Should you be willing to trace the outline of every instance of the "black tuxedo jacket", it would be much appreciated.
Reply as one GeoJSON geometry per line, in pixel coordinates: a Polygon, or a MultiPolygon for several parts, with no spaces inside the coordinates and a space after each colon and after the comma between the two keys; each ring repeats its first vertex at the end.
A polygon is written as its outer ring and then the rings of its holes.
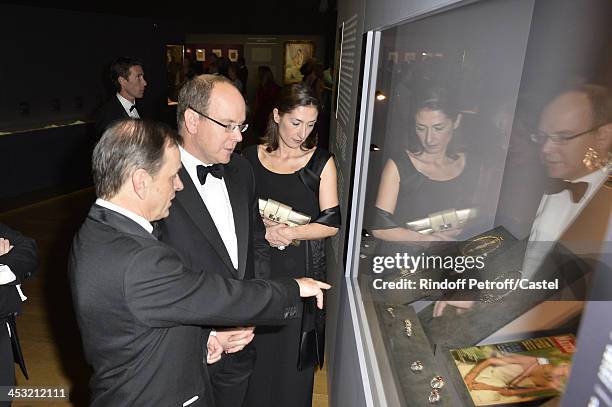
{"type": "Polygon", "coordinates": [[[238,248],[238,268],[234,269],[229,255],[211,216],[199,193],[186,170],[182,168],[179,173],[185,189],[176,193],[169,216],[157,223],[161,234],[160,239],[177,250],[186,266],[191,269],[215,273],[223,277],[236,279],[265,278],[270,275],[270,247],[265,238],[265,229],[259,213],[253,170],[247,160],[234,153],[225,168],[224,178],[232,208],[238,248]]]}
{"type": "Polygon", "coordinates": [[[0,237],[8,239],[14,247],[7,254],[0,256],[0,264],[7,265],[16,276],[16,280],[6,285],[0,285],[0,318],[16,313],[21,312],[21,300],[17,290],[16,285],[20,284],[33,273],[36,271],[38,263],[37,260],[37,248],[34,240],[24,236],[5,225],[0,222],[0,237]]]}
{"type": "MultiPolygon", "coordinates": [[[[95,124],[96,133],[100,135],[114,122],[118,120],[128,118],[130,117],[115,94],[110,99],[103,104],[97,112],[95,124]]],[[[139,109],[138,114],[142,117],[139,109]]]]}
{"type": "Polygon", "coordinates": [[[190,406],[210,406],[212,398],[205,360],[205,342],[201,325],[248,325],[273,322],[298,316],[296,305],[299,300],[299,286],[291,279],[274,281],[254,280],[246,282],[222,278],[218,274],[186,269],[175,250],[158,240],[129,218],[94,204],[87,218],[74,238],[69,261],[69,275],[77,319],[81,331],[85,355],[94,372],[90,382],[92,406],[180,406],[198,396],[190,406]],[[247,309],[239,304],[244,301],[250,305],[247,309]]]}

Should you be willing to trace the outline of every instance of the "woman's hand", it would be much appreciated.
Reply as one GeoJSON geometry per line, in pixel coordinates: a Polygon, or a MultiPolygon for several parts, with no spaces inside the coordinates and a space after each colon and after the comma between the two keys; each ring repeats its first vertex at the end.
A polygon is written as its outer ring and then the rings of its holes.
{"type": "Polygon", "coordinates": [[[264,224],[266,227],[278,225],[280,223],[276,222],[275,222],[267,218],[262,216],[262,220],[264,224]]]}
{"type": "Polygon", "coordinates": [[[455,241],[457,240],[457,236],[462,232],[462,229],[452,229],[454,230],[450,230],[444,231],[431,233],[429,236],[430,237],[429,241],[455,241]]]}
{"type": "Polygon", "coordinates": [[[288,235],[289,226],[283,224],[279,224],[275,223],[271,226],[266,226],[266,231],[265,238],[269,243],[273,247],[285,247],[292,243],[292,239],[288,235]]]}

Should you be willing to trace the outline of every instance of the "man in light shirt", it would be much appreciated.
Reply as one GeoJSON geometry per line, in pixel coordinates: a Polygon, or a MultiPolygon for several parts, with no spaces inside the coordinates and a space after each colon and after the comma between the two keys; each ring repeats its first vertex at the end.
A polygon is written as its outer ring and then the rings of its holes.
{"type": "MultiPolygon", "coordinates": [[[[550,188],[542,197],[532,225],[521,269],[522,278],[533,278],[546,261],[554,261],[554,249],[558,242],[584,259],[603,261],[603,254],[610,255],[612,226],[612,187],[610,183],[610,153],[612,146],[612,101],[610,91],[604,87],[593,85],[578,85],[562,91],[545,106],[540,117],[537,131],[531,135],[532,141],[538,145],[540,158],[550,179],[550,188]]],[[[472,307],[472,301],[454,301],[438,303],[433,316],[440,316],[446,305],[452,305],[461,310],[472,307]]]]}
{"type": "MultiPolygon", "coordinates": [[[[178,192],[169,216],[159,223],[161,234],[160,239],[177,250],[187,267],[207,273],[214,273],[226,278],[242,280],[256,278],[266,278],[270,273],[270,247],[265,238],[265,228],[259,215],[258,202],[253,171],[247,160],[232,151],[242,139],[242,131],[246,130],[246,106],[240,91],[226,77],[219,75],[202,75],[187,81],[179,92],[177,115],[179,132],[182,142],[180,153],[183,166],[179,173],[185,188],[178,192]]],[[[242,405],[255,360],[255,350],[251,344],[254,326],[216,329],[212,331],[224,348],[224,355],[220,361],[209,367],[216,407],[230,407],[242,405]]],[[[242,301],[241,306],[249,308],[249,301],[242,301]]]]}
{"type": "Polygon", "coordinates": [[[540,156],[552,184],[550,190],[541,199],[531,230],[522,272],[527,278],[537,271],[543,259],[558,241],[578,255],[599,257],[600,252],[607,250],[612,229],[611,209],[612,205],[612,190],[609,185],[610,167],[610,153],[612,146],[612,102],[608,89],[594,85],[580,85],[569,89],[556,96],[542,111],[537,133],[532,134],[532,140],[540,145],[540,156]]]}
{"type": "Polygon", "coordinates": [[[96,131],[100,135],[115,121],[124,118],[141,118],[136,105],[136,100],[143,97],[147,83],[144,77],[143,64],[139,61],[135,59],[127,57],[120,57],[112,62],[110,68],[110,79],[114,88],[117,93],[106,102],[99,110],[96,117],[96,131]]]}
{"type": "MultiPolygon", "coordinates": [[[[0,223],[0,386],[15,386],[14,363],[23,363],[22,356],[19,351],[15,326],[15,315],[21,312],[21,304],[24,297],[19,287],[21,283],[35,272],[38,264],[37,255],[37,249],[35,241],[0,223]]],[[[0,406],[10,405],[10,403],[3,404],[0,400],[0,406]]],[[[25,365],[21,365],[25,376],[25,365]]]]}

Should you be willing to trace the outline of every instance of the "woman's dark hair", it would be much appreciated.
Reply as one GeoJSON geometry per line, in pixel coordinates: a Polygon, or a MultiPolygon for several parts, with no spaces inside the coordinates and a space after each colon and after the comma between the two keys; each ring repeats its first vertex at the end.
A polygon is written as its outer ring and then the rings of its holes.
{"type": "MultiPolygon", "coordinates": [[[[306,85],[301,83],[283,86],[279,92],[277,99],[274,104],[274,108],[278,109],[279,115],[283,115],[288,113],[299,107],[314,106],[319,113],[320,109],[320,102],[314,95],[311,89],[306,85]]],[[[266,131],[263,137],[263,141],[266,146],[266,151],[271,152],[276,150],[279,145],[279,131],[278,124],[275,122],[273,113],[269,114],[266,131]]],[[[301,146],[302,149],[307,150],[313,148],[317,143],[317,135],[314,129],[309,136],[304,141],[301,146]]]]}
{"type": "MultiPolygon", "coordinates": [[[[414,154],[418,155],[422,153],[424,149],[422,144],[416,133],[416,114],[422,110],[439,111],[445,114],[454,124],[460,114],[454,100],[446,88],[438,86],[430,86],[417,93],[413,99],[412,104],[412,110],[409,119],[409,136],[407,146],[408,150],[414,154]]],[[[458,158],[457,153],[461,151],[457,138],[457,134],[454,134],[447,148],[447,156],[454,159],[458,158]]]]}

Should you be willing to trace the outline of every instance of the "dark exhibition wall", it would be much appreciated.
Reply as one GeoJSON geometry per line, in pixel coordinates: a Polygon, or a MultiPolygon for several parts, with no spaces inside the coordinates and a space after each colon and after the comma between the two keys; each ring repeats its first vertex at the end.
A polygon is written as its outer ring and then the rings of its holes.
{"type": "Polygon", "coordinates": [[[111,94],[106,78],[108,63],[119,55],[131,55],[143,61],[149,85],[141,109],[154,117],[161,117],[165,103],[165,44],[183,40],[176,27],[148,19],[39,8],[0,5],[0,35],[3,40],[4,58],[0,59],[0,76],[2,83],[0,98],[0,171],[5,175],[0,198],[8,198],[32,191],[66,185],[77,187],[89,184],[89,157],[95,138],[91,121],[96,108],[111,94]]]}
{"type": "Polygon", "coordinates": [[[9,6],[0,6],[0,34],[4,40],[3,48],[5,56],[0,63],[3,93],[0,102],[0,129],[21,128],[61,120],[90,119],[92,111],[108,96],[110,90],[105,87],[106,68],[112,59],[121,55],[130,55],[140,59],[144,62],[149,85],[143,102],[146,111],[152,109],[165,99],[165,43],[182,42],[183,36],[177,28],[157,20],[41,8],[9,6]]]}
{"type": "MultiPolygon", "coordinates": [[[[187,33],[264,34],[282,34],[325,35],[325,41],[333,43],[335,12],[328,2],[323,10],[318,0],[289,5],[271,0],[260,4],[244,4],[185,7],[160,7],[111,2],[75,5],[64,2],[53,2],[53,9],[43,2],[23,2],[19,5],[0,3],[0,36],[2,40],[4,57],[0,59],[0,78],[2,89],[0,93],[0,170],[10,181],[3,184],[0,199],[14,197],[24,193],[64,185],[84,186],[89,184],[89,155],[96,138],[91,123],[97,107],[113,93],[107,81],[107,68],[111,60],[122,55],[133,56],[143,61],[148,86],[138,109],[146,116],[173,124],[174,118],[166,103],[166,44],[184,44],[187,33]]],[[[333,53],[333,45],[324,47],[333,53]]]]}

